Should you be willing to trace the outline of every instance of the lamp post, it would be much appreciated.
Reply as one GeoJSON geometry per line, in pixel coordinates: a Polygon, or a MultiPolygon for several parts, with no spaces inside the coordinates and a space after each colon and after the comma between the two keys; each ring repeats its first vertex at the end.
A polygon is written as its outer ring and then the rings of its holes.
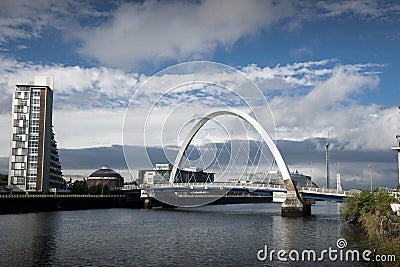
{"type": "MultiPolygon", "coordinates": [[[[398,159],[398,185],[400,185],[400,135],[396,135],[397,142],[397,146],[395,147],[390,148],[396,153],[397,153],[398,159]]],[[[399,108],[400,110],[400,107],[399,108]]]]}
{"type": "Polygon", "coordinates": [[[370,191],[372,192],[373,187],[372,186],[372,163],[368,163],[369,170],[370,180],[370,191]]]}
{"type": "Polygon", "coordinates": [[[309,162],[310,166],[310,178],[312,179],[313,168],[312,165],[312,161],[309,162]]]}

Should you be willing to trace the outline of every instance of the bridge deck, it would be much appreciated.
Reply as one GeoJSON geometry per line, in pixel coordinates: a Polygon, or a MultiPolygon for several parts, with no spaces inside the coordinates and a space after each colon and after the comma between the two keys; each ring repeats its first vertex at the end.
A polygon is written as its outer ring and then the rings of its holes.
{"type": "MultiPolygon", "coordinates": [[[[174,184],[166,183],[168,184],[147,185],[141,190],[147,193],[153,194],[157,192],[191,192],[194,194],[190,197],[208,197],[206,196],[201,196],[195,193],[196,191],[207,192],[222,190],[234,192],[240,192],[252,194],[252,195],[263,194],[275,192],[286,192],[284,185],[249,184],[231,183],[200,183],[178,184],[174,184]]],[[[302,187],[297,189],[304,199],[326,200],[341,201],[349,194],[347,191],[333,189],[310,187],[302,187]]]]}

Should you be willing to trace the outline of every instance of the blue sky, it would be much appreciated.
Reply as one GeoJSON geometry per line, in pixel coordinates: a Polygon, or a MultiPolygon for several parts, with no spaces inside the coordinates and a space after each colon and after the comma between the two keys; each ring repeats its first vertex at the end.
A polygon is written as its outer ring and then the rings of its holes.
{"type": "MultiPolygon", "coordinates": [[[[55,100],[54,123],[59,146],[63,149],[81,149],[121,145],[121,130],[100,130],[106,120],[111,129],[121,129],[123,114],[133,94],[147,78],[168,66],[192,60],[209,60],[229,65],[243,72],[259,86],[268,100],[274,112],[280,140],[300,142],[324,137],[323,131],[329,128],[336,151],[363,151],[367,153],[387,151],[390,160],[390,146],[395,144],[395,135],[399,133],[400,78],[398,74],[400,67],[400,4],[396,1],[142,1],[73,1],[22,0],[10,1],[0,0],[0,123],[5,130],[9,128],[11,92],[14,84],[32,82],[35,74],[55,75],[55,100]]],[[[382,185],[392,185],[397,166],[395,157],[375,173],[382,185]]],[[[368,159],[359,154],[360,172],[350,171],[355,165],[349,163],[348,179],[361,186],[365,162],[377,160],[372,156],[368,159]]],[[[0,156],[8,157],[8,132],[0,137],[0,156]]],[[[79,168],[70,164],[64,172],[77,173],[79,168]]],[[[319,175],[323,177],[323,159],[319,175]]],[[[313,149],[319,153],[317,144],[313,149]]]]}

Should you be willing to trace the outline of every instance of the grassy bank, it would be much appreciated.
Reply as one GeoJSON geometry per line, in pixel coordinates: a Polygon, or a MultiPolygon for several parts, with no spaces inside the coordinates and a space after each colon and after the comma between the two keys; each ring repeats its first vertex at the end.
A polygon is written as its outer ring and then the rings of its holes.
{"type": "Polygon", "coordinates": [[[400,203],[395,197],[391,196],[389,191],[383,190],[375,190],[372,192],[368,192],[364,191],[360,193],[356,193],[351,197],[346,198],[344,205],[341,211],[342,218],[355,227],[361,227],[367,238],[369,249],[375,252],[376,255],[396,255],[396,263],[381,263],[380,266],[399,266],[400,262],[400,216],[397,216],[392,210],[390,206],[391,203],[400,203]]]}

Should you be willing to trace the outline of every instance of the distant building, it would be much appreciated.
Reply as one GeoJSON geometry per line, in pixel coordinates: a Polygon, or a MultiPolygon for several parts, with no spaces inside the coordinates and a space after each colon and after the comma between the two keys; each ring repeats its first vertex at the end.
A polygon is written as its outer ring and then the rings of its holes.
{"type": "Polygon", "coordinates": [[[124,178],[117,172],[109,168],[109,166],[105,165],[98,170],[94,172],[87,177],[87,183],[89,188],[93,186],[100,185],[104,186],[107,185],[110,189],[111,190],[117,190],[121,189],[124,185],[124,178]]]}
{"type": "MultiPolygon", "coordinates": [[[[283,179],[281,173],[278,171],[268,171],[270,172],[262,173],[258,173],[249,175],[248,180],[249,181],[255,183],[262,183],[274,185],[283,184],[283,179]]],[[[313,181],[312,183],[311,177],[300,173],[296,170],[295,172],[291,173],[290,174],[292,179],[294,183],[297,187],[318,187],[313,181]]]]}
{"type": "Polygon", "coordinates": [[[400,135],[396,135],[397,142],[397,146],[395,147],[390,148],[395,152],[397,153],[398,157],[398,185],[400,185],[400,135]]]}
{"type": "MultiPolygon", "coordinates": [[[[138,175],[137,184],[150,184],[169,183],[170,176],[172,169],[172,164],[156,164],[155,168],[150,170],[139,170],[138,175]]],[[[188,169],[184,170],[178,170],[175,179],[175,183],[208,183],[214,181],[214,173],[204,172],[203,170],[193,169],[188,169]]]]}
{"type": "Polygon", "coordinates": [[[36,76],[34,85],[16,85],[12,97],[12,117],[11,138],[9,164],[9,175],[8,184],[25,191],[42,191],[46,189],[59,188],[64,187],[64,181],[62,178],[62,174],[58,151],[52,127],[53,93],[54,84],[53,77],[49,76],[36,76]]]}

